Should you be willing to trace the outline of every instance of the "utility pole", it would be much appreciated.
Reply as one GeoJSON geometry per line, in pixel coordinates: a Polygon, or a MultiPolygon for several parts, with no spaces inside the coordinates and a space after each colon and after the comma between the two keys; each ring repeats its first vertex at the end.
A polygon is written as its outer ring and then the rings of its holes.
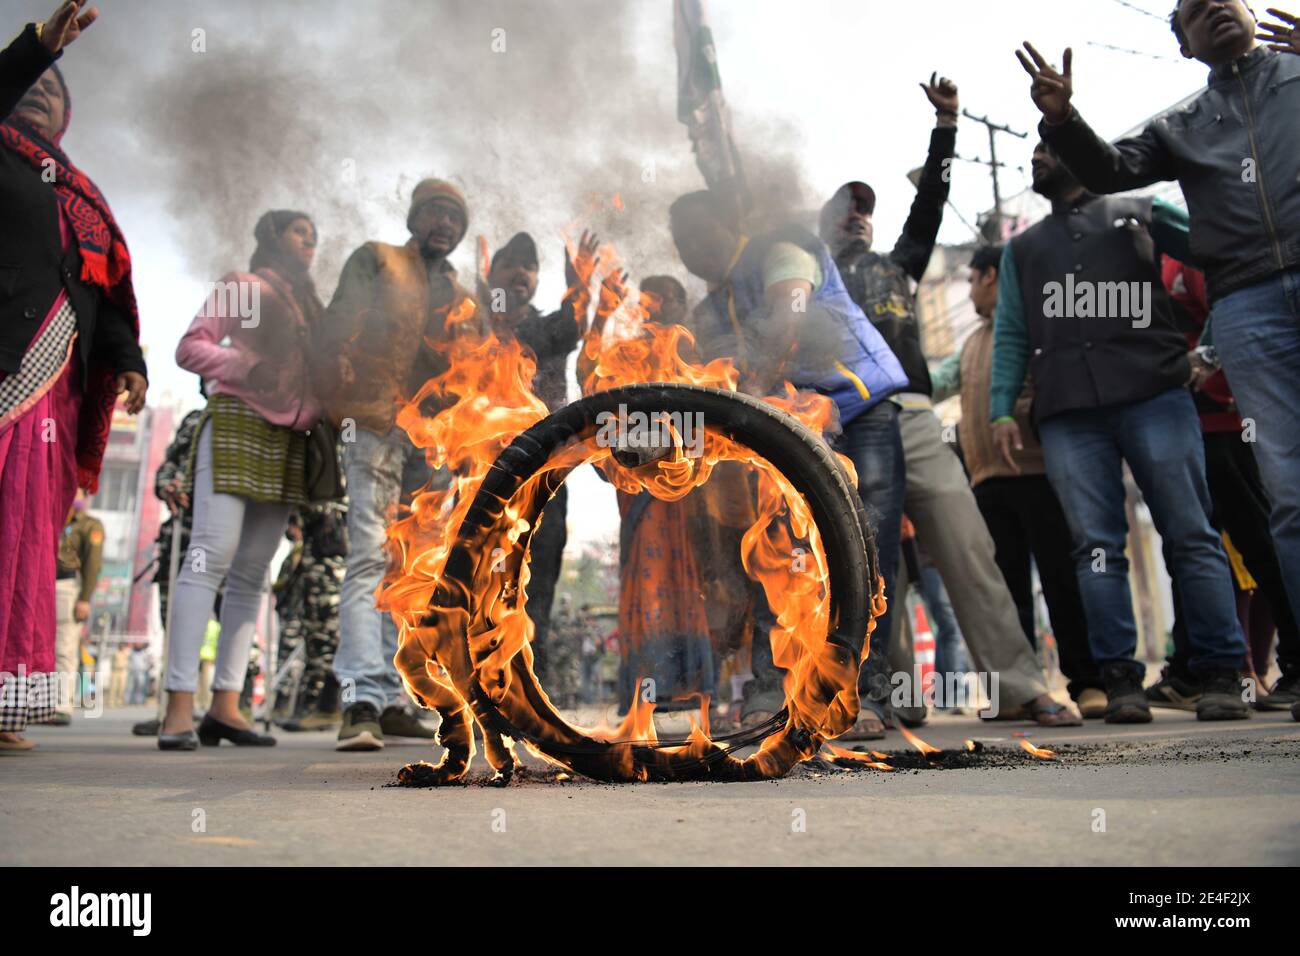
{"type": "Polygon", "coordinates": [[[993,235],[997,239],[1001,238],[1002,202],[998,172],[1000,168],[1008,165],[998,161],[996,147],[996,133],[1006,133],[1026,140],[1029,134],[1016,131],[1007,126],[994,123],[985,116],[977,116],[963,108],[962,115],[987,127],[990,150],[990,159],[986,161],[976,158],[970,161],[991,167],[994,197],[994,211],[990,223],[993,235]]]}

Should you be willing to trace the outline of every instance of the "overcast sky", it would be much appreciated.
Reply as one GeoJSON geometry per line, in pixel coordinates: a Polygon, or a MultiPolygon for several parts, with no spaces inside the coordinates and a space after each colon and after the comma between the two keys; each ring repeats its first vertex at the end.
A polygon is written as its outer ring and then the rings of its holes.
{"type": "MultiPolygon", "coordinates": [[[[666,206],[679,192],[701,186],[684,130],[676,121],[671,0],[223,0],[98,0],[102,18],[63,56],[74,107],[65,149],[107,195],[131,245],[153,399],[169,392],[191,406],[199,401],[194,378],[173,365],[175,344],[202,301],[202,284],[247,264],[255,216],[272,205],[303,209],[316,216],[322,239],[315,280],[327,301],[346,253],[369,238],[401,243],[409,188],[424,175],[448,176],[465,187],[471,208],[470,237],[483,233],[494,247],[521,228],[532,232],[542,249],[541,307],[561,291],[560,231],[593,224],[622,251],[634,277],[669,270],[685,278],[666,237],[666,206]],[[609,204],[615,192],[624,200],[622,214],[609,204]],[[207,50],[195,52],[197,29],[207,50]]],[[[763,187],[814,206],[846,179],[864,178],[878,189],[877,244],[892,246],[912,195],[905,173],[922,162],[934,114],[917,84],[935,70],[959,82],[963,107],[1030,134],[1028,141],[1000,138],[1000,159],[1026,167],[1037,116],[1013,50],[1025,38],[1056,60],[1073,44],[1077,106],[1102,135],[1117,135],[1203,85],[1206,69],[1180,58],[1165,18],[1169,1],[1134,0],[1149,16],[1111,0],[798,0],[705,0],[742,157],[763,187]],[[1164,59],[1117,53],[1095,43],[1135,49],[1164,59]]],[[[953,178],[952,202],[971,221],[993,201],[986,169],[958,162],[953,178]]],[[[55,0],[3,0],[8,34],[52,12],[55,0]]],[[[958,154],[988,158],[984,127],[962,119],[958,154]]],[[[949,215],[940,240],[964,242],[971,232],[949,215]]],[[[473,270],[473,241],[466,241],[453,257],[464,271],[473,270]]],[[[1012,169],[1004,173],[1004,196],[1024,188],[1025,176],[1012,169]]]]}

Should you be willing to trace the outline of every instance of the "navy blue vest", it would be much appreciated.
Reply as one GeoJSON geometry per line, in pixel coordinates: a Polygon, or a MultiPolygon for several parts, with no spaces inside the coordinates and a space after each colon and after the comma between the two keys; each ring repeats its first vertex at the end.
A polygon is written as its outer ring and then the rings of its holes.
{"type": "MultiPolygon", "coordinates": [[[[758,318],[766,311],[763,269],[768,251],[777,242],[792,242],[816,257],[824,280],[809,300],[808,313],[827,325],[828,334],[833,335],[836,357],[795,355],[787,366],[787,378],[798,388],[815,390],[832,398],[838,408],[842,426],[891,395],[906,388],[908,380],[898,359],[846,290],[841,275],[825,244],[810,232],[791,225],[750,240],[723,285],[711,292],[703,304],[715,328],[707,330],[717,336],[743,336],[745,324],[758,318]]],[[[743,356],[743,343],[738,343],[734,355],[743,356]]]]}

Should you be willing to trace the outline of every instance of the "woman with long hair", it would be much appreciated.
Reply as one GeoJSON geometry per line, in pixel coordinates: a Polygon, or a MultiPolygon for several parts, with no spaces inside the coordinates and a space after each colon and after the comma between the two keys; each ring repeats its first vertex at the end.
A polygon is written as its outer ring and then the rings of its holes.
{"type": "Polygon", "coordinates": [[[56,563],[59,536],[78,487],[95,492],[117,396],[126,391],[125,409],[133,415],[143,408],[147,383],[127,246],[106,201],[93,182],[72,163],[60,145],[72,114],[67,85],[54,63],[98,14],[67,0],[46,23],[30,24],[0,55],[0,366],[0,750],[29,750],[35,743],[21,735],[27,724],[53,717],[60,681],[75,682],[76,675],[55,673],[56,563]]]}
{"type": "Polygon", "coordinates": [[[322,410],[311,388],[308,370],[311,335],[323,308],[309,275],[317,240],[314,223],[306,213],[279,209],[263,215],[253,231],[257,244],[247,273],[231,272],[219,281],[177,348],[176,363],[204,378],[210,399],[198,431],[192,475],[193,532],[175,589],[166,679],[168,706],[159,737],[159,749],[193,750],[199,744],[273,745],[275,738],[252,731],[238,707],[258,615],[267,591],[267,573],[292,508],[305,504],[306,431],[318,421],[322,410]],[[192,723],[201,644],[218,590],[223,588],[219,639],[211,705],[195,735],[192,723]]]}

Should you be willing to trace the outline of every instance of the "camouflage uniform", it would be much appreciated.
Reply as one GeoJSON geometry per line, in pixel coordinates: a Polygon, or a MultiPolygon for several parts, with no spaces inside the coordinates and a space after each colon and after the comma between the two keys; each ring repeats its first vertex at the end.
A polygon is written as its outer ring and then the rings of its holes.
{"type": "MultiPolygon", "coordinates": [[[[294,712],[282,716],[297,719],[315,713],[331,713],[337,710],[337,684],[333,676],[332,665],[339,639],[339,603],[346,562],[346,503],[331,503],[306,506],[291,514],[290,525],[301,528],[302,539],[284,561],[274,587],[281,626],[277,663],[281,666],[304,640],[305,664],[294,712]]],[[[288,705],[277,704],[277,710],[288,705]]]]}
{"type": "MultiPolygon", "coordinates": [[[[187,472],[199,424],[203,413],[199,409],[188,413],[182,421],[155,476],[155,495],[163,501],[166,486],[176,479],[182,488],[188,488],[187,472]]],[[[162,623],[166,628],[169,596],[169,574],[174,523],[177,517],[174,512],[161,525],[156,540],[158,564],[153,579],[159,589],[162,623]]],[[[181,549],[183,557],[188,548],[192,524],[192,509],[187,508],[182,513],[181,549]]]]}
{"type": "Polygon", "coordinates": [[[560,604],[550,622],[544,687],[548,696],[557,707],[571,708],[579,705],[583,685],[582,664],[582,647],[586,633],[586,623],[574,614],[569,594],[561,595],[560,604]]]}

